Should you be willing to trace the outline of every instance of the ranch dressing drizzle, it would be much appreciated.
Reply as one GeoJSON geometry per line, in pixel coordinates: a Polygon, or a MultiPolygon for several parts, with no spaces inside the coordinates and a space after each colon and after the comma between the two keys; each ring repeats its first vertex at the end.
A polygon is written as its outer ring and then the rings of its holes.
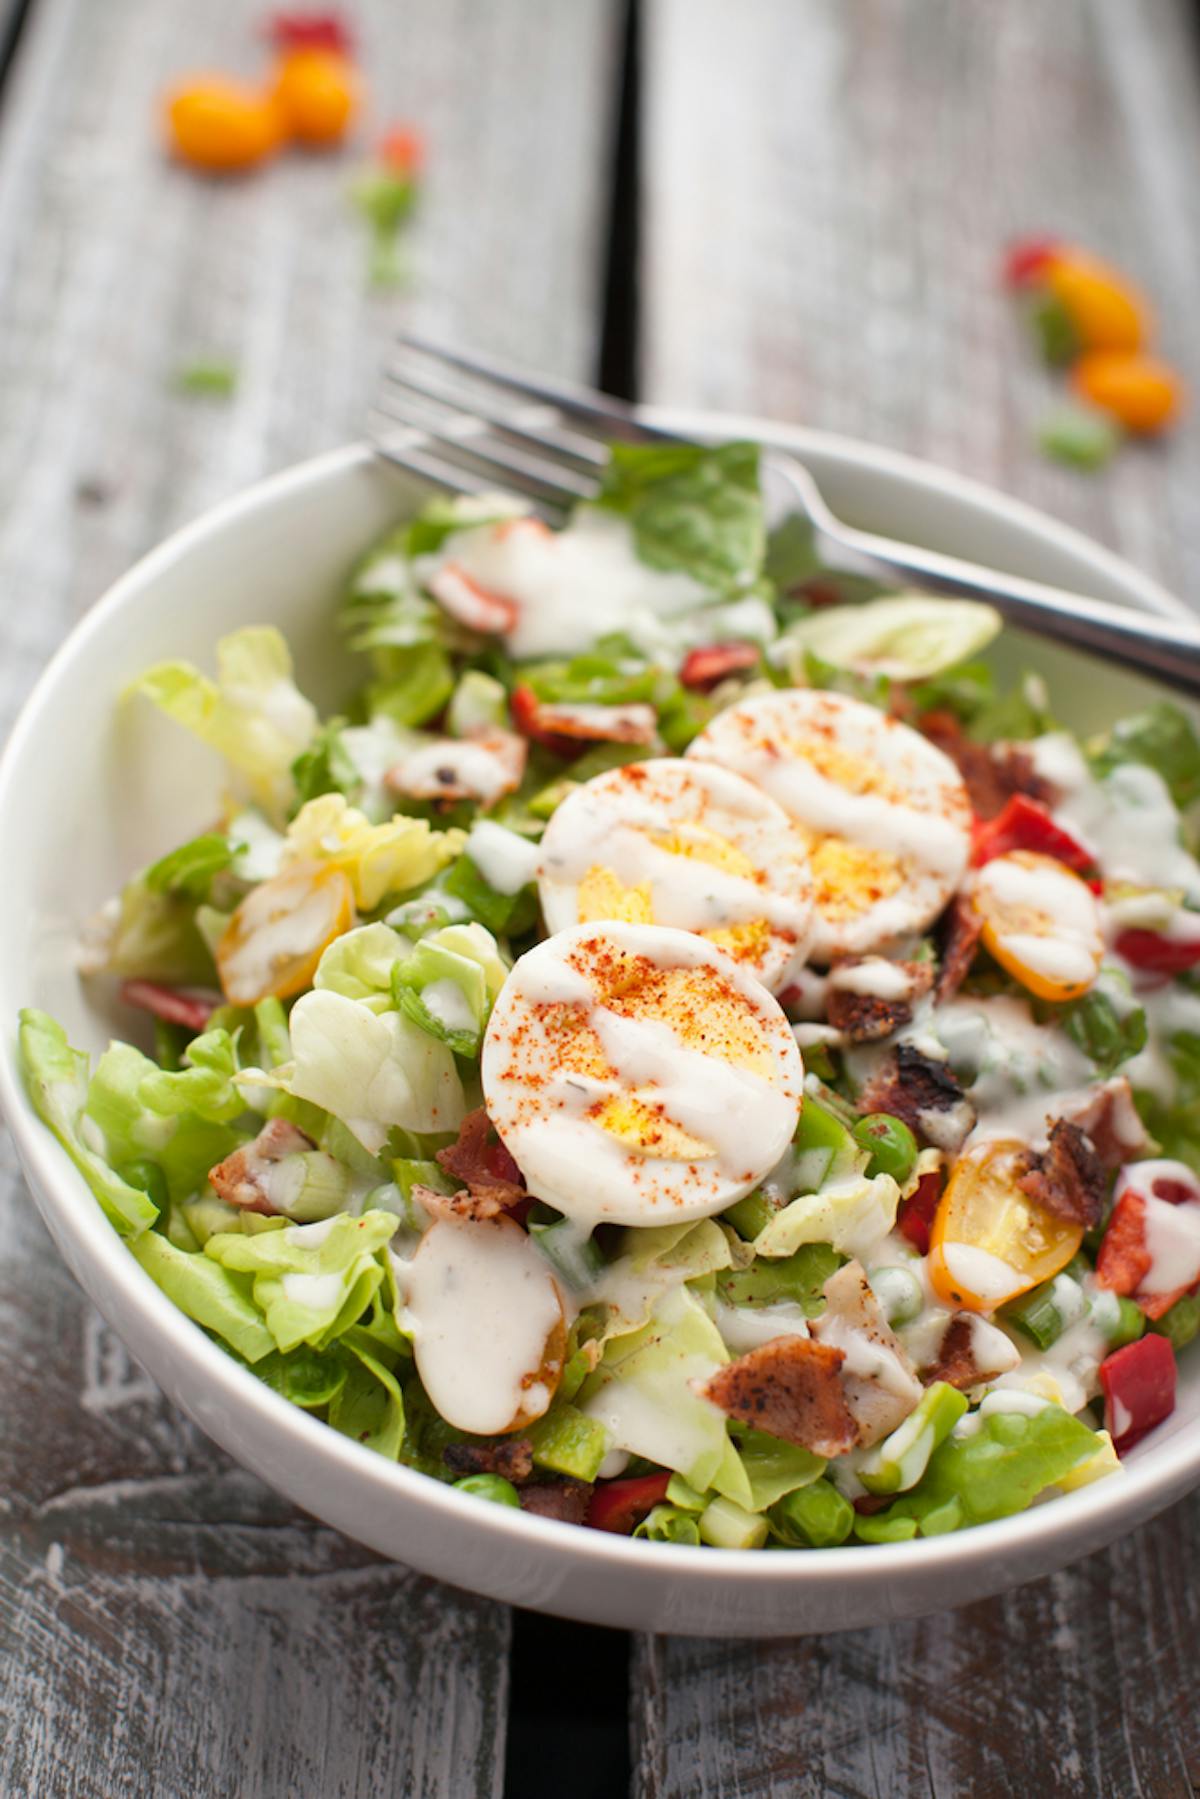
{"type": "Polygon", "coordinates": [[[564,1321],[561,1300],[549,1267],[530,1238],[510,1221],[438,1221],[427,1231],[410,1263],[395,1263],[403,1298],[401,1327],[411,1335],[418,1372],[435,1408],[452,1426],[474,1434],[488,1435],[507,1431],[519,1414],[539,1417],[549,1406],[552,1391],[539,1377],[549,1337],[564,1321]]]}

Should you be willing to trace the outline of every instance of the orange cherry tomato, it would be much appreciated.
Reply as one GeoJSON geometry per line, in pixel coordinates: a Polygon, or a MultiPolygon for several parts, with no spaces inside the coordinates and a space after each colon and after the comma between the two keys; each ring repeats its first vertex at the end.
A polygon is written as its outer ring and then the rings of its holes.
{"type": "Polygon", "coordinates": [[[251,168],[276,152],[286,136],[284,119],[272,96],[240,82],[218,75],[201,75],[174,89],[166,99],[166,122],[171,145],[177,157],[196,168],[211,172],[230,172],[251,168]]]}
{"type": "Polygon", "coordinates": [[[1140,293],[1115,269],[1082,251],[1064,248],[1049,258],[1044,269],[1044,283],[1066,312],[1084,349],[1135,352],[1151,333],[1153,319],[1148,305],[1140,293]]]}
{"type": "Polygon", "coordinates": [[[1169,425],[1178,414],[1182,400],[1182,382],[1166,362],[1147,355],[1095,351],[1079,359],[1071,376],[1077,391],[1091,403],[1115,417],[1131,433],[1154,434],[1169,425]]]}
{"type": "Polygon", "coordinates": [[[237,907],[216,947],[215,958],[223,992],[231,1004],[248,1007],[267,997],[288,998],[308,988],[323,951],[333,940],[352,927],[355,915],[352,883],[344,872],[333,866],[300,863],[254,888],[237,907]]]}
{"type": "Polygon", "coordinates": [[[340,143],[358,112],[361,99],[361,80],[352,63],[344,56],[329,49],[309,48],[292,50],[281,58],[274,94],[296,140],[313,148],[340,143]]]}
{"type": "Polygon", "coordinates": [[[1104,946],[1097,900],[1081,877],[1058,859],[1038,852],[1017,850],[990,860],[974,876],[972,903],[983,922],[982,939],[990,954],[1029,991],[1042,998],[1063,1002],[1089,990],[1099,971],[1104,946]]]}
{"type": "Polygon", "coordinates": [[[389,129],[380,140],[378,147],[378,159],[391,173],[404,177],[414,178],[420,174],[425,163],[426,149],[423,135],[416,127],[397,125],[389,129]]]}
{"type": "Polygon", "coordinates": [[[930,1280],[939,1298],[948,1305],[987,1313],[1052,1277],[1068,1263],[1082,1242],[1083,1226],[1062,1219],[1036,1203],[1017,1186],[1026,1146],[1014,1140],[1000,1140],[959,1158],[934,1218],[929,1251],[930,1280]]]}

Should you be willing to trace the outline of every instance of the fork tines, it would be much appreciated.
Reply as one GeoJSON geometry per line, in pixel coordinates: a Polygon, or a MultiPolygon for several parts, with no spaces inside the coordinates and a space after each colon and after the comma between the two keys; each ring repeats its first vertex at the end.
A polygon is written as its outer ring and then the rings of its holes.
{"type": "Polygon", "coordinates": [[[405,334],[384,373],[383,391],[369,418],[372,439],[379,454],[430,483],[472,496],[504,488],[532,501],[536,510],[555,523],[579,500],[593,497],[606,456],[604,442],[615,437],[639,441],[663,435],[639,424],[628,408],[604,396],[531,377],[500,362],[437,345],[405,334]]]}

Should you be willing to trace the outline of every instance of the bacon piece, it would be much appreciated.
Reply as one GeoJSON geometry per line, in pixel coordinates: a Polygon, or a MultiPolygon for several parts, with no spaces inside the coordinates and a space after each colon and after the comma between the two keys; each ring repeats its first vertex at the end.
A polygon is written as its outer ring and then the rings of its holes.
{"type": "Polygon", "coordinates": [[[679,670],[679,680],[683,686],[694,690],[707,691],[731,675],[754,667],[758,664],[760,655],[758,647],[751,643],[742,641],[717,643],[695,648],[688,652],[679,670]]]}
{"type": "Polygon", "coordinates": [[[909,990],[903,997],[890,997],[842,983],[843,974],[884,960],[875,956],[848,956],[837,961],[830,970],[827,992],[827,1016],[829,1024],[854,1043],[877,1041],[891,1034],[912,1020],[913,1003],[929,991],[933,983],[933,963],[913,961],[885,962],[887,968],[900,970],[908,978],[909,990]]]}
{"type": "Polygon", "coordinates": [[[533,1470],[532,1447],[528,1438],[505,1439],[494,1443],[459,1443],[447,1445],[442,1451],[442,1459],[449,1470],[459,1477],[480,1473],[496,1474],[519,1486],[531,1479],[533,1470]]]}
{"type": "Polygon", "coordinates": [[[486,809],[520,786],[528,755],[528,741],[516,733],[501,729],[483,729],[462,738],[442,738],[418,747],[386,773],[385,784],[390,792],[402,797],[431,801],[474,800],[486,809]]]}
{"type": "Polygon", "coordinates": [[[657,716],[653,707],[643,702],[609,705],[591,703],[557,704],[540,701],[531,688],[522,684],[513,689],[510,704],[514,724],[523,735],[562,757],[576,757],[589,743],[610,742],[649,746],[656,740],[657,716]]]}
{"type": "Polygon", "coordinates": [[[1055,1215],[1090,1229],[1099,1222],[1104,1204],[1107,1182],[1103,1164],[1080,1125],[1060,1117],[1051,1127],[1047,1149],[1042,1153],[1028,1152],[1024,1172],[1018,1177],[1017,1186],[1037,1203],[1055,1215]]]}
{"type": "Polygon", "coordinates": [[[275,1118],[268,1122],[253,1141],[242,1146],[208,1172],[209,1183],[221,1198],[240,1209],[267,1215],[286,1215],[274,1201],[269,1191],[269,1169],[289,1156],[314,1150],[317,1146],[305,1133],[283,1118],[275,1118]]]}
{"type": "Polygon", "coordinates": [[[457,564],[451,562],[444,565],[429,578],[426,585],[446,613],[469,630],[488,635],[505,635],[516,626],[519,608],[515,600],[482,587],[457,564]]]}
{"type": "Polygon", "coordinates": [[[1126,1163],[1144,1157],[1152,1144],[1137,1112],[1130,1083],[1126,1076],[1119,1074],[1093,1089],[1087,1101],[1060,1114],[1077,1126],[1088,1138],[1106,1174],[1126,1163]]]}
{"type": "Polygon", "coordinates": [[[485,1108],[479,1107],[463,1120],[456,1142],[436,1152],[436,1160],[452,1176],[463,1183],[472,1201],[488,1209],[468,1215],[487,1217],[520,1204],[527,1196],[522,1176],[514,1160],[495,1134],[485,1108]]]}
{"type": "Polygon", "coordinates": [[[592,1484],[568,1477],[560,1478],[523,1486],[520,1491],[521,1508],[538,1516],[574,1524],[583,1524],[586,1520],[592,1494],[592,1484]]]}
{"type": "Polygon", "coordinates": [[[972,806],[978,818],[987,821],[997,816],[1014,794],[1020,793],[1045,802],[1053,797],[1050,786],[1038,776],[1028,752],[1019,746],[1003,744],[991,745],[979,743],[967,737],[958,718],[949,711],[935,710],[922,714],[917,721],[918,729],[954,762],[967,788],[972,806]]]}
{"type": "Polygon", "coordinates": [[[141,979],[129,979],[121,985],[121,1000],[127,1005],[147,1011],[164,1022],[181,1026],[196,1034],[205,1030],[214,1010],[223,1003],[222,995],[203,989],[176,988],[141,979]]]}
{"type": "MultiPolygon", "coordinates": [[[[1138,1291],[1153,1265],[1153,1257],[1147,1238],[1146,1220],[1147,1206],[1146,1196],[1128,1186],[1117,1199],[1097,1255],[1096,1276],[1099,1285],[1120,1295],[1132,1297],[1147,1317],[1153,1320],[1160,1318],[1180,1299],[1195,1289],[1191,1285],[1165,1292],[1145,1294],[1138,1291]]],[[[1191,1199],[1184,1204],[1196,1204],[1191,1199]]]]}
{"type": "Polygon", "coordinates": [[[891,1328],[871,1288],[861,1263],[853,1259],[828,1279],[823,1290],[827,1309],[809,1326],[814,1340],[846,1356],[841,1378],[845,1402],[856,1429],[858,1444],[868,1447],[893,1431],[921,1400],[922,1387],[909,1356],[891,1328]]]}
{"type": "Polygon", "coordinates": [[[951,998],[959,990],[971,967],[983,929],[983,919],[968,896],[960,893],[953,900],[943,915],[941,923],[941,963],[936,986],[936,1001],[940,1004],[951,998]]]}
{"type": "Polygon", "coordinates": [[[846,1400],[841,1374],[845,1356],[842,1350],[803,1336],[777,1336],[719,1370],[696,1389],[729,1416],[828,1459],[843,1453],[858,1443],[858,1430],[846,1400]]]}
{"type": "Polygon", "coordinates": [[[933,1362],[922,1370],[921,1378],[927,1386],[937,1382],[945,1382],[964,1392],[1020,1365],[1020,1352],[1002,1331],[972,1313],[958,1312],[949,1319],[933,1362]]]}
{"type": "Polygon", "coordinates": [[[886,1112],[903,1120],[935,1147],[955,1154],[973,1127],[976,1114],[948,1066],[925,1055],[913,1045],[902,1042],[896,1045],[881,1068],[871,1077],[858,1096],[859,1113],[886,1112]]]}

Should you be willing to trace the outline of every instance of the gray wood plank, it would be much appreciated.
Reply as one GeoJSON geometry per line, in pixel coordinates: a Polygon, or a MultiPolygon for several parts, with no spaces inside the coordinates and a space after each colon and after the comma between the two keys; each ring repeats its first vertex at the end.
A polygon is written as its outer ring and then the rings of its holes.
{"type": "MultiPolygon", "coordinates": [[[[1080,477],[1040,460],[1031,437],[1056,388],[1037,368],[996,275],[1005,241],[1041,229],[1075,237],[1139,273],[1161,316],[1163,346],[1196,384],[1200,249],[1200,96],[1190,10],[1177,0],[1009,1],[1002,7],[967,7],[950,0],[761,0],[734,10],[715,0],[646,0],[643,127],[642,394],[652,399],[768,413],[913,451],[1004,487],[1095,534],[1187,594],[1200,572],[1200,436],[1193,421],[1166,447],[1129,447],[1101,477],[1080,477]]],[[[645,1799],[796,1799],[803,1795],[1177,1795],[1200,1788],[1200,1722],[1192,1698],[1200,1564],[1200,1501],[1192,1499],[1121,1545],[1049,1580],[951,1615],[823,1639],[745,1644],[646,1638],[639,1645],[632,1684],[637,1791],[645,1799]]]]}
{"type": "Polygon", "coordinates": [[[1138,275],[1160,312],[1162,345],[1197,390],[1200,352],[1193,325],[1200,302],[1200,125],[1191,9],[1185,1],[1009,0],[1002,6],[963,6],[952,0],[760,0],[735,10],[715,0],[648,0],[645,10],[642,263],[643,397],[766,413],[908,450],[996,484],[1093,533],[1186,594],[1200,588],[1200,516],[1193,502],[1200,462],[1200,426],[1194,413],[1169,446],[1129,446],[1103,475],[1090,477],[1045,463],[1031,441],[1062,389],[1040,370],[997,275],[1003,247],[1014,236],[1047,230],[1081,241],[1138,275]]]}
{"type": "MultiPolygon", "coordinates": [[[[578,376],[590,373],[596,347],[618,13],[608,0],[528,0],[485,10],[465,0],[360,0],[353,10],[366,50],[375,126],[412,119],[429,137],[429,181],[411,238],[412,284],[400,294],[368,287],[366,233],[345,192],[362,153],[282,160],[253,179],[209,183],[169,164],[156,145],[155,98],[172,75],[200,65],[254,71],[260,10],[237,0],[38,0],[0,116],[0,585],[0,730],[60,637],[113,577],[169,529],[267,471],[357,435],[390,336],[401,318],[578,376]],[[178,367],[202,356],[228,357],[240,371],[236,397],[224,404],[180,397],[172,382],[178,367]]],[[[385,1564],[292,1511],[235,1468],[167,1405],[74,1288],[35,1216],[5,1140],[0,1168],[0,1340],[0,1793],[47,1795],[496,1794],[502,1783],[509,1614],[385,1564]]]]}

